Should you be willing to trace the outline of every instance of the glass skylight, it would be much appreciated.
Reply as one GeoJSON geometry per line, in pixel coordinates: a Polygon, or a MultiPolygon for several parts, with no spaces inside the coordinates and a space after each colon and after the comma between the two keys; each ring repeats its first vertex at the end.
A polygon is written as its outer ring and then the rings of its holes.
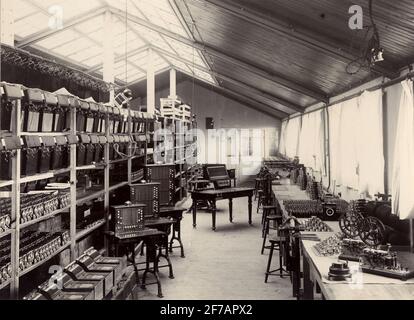
{"type": "Polygon", "coordinates": [[[102,74],[102,64],[103,60],[105,8],[113,11],[112,19],[113,23],[112,28],[114,39],[113,44],[114,48],[116,79],[123,81],[134,82],[146,76],[148,47],[152,47],[154,54],[153,64],[156,73],[166,69],[170,66],[194,75],[208,82],[216,83],[214,78],[208,73],[195,68],[200,65],[203,70],[208,68],[200,52],[185,44],[160,33],[139,23],[145,21],[174,33],[183,38],[191,39],[189,34],[174,10],[169,0],[17,0],[13,0],[15,7],[15,26],[17,45],[24,44],[21,48],[33,47],[76,64],[82,69],[98,76],[102,74]],[[126,60],[128,64],[128,77],[125,73],[126,60]],[[55,22],[61,17],[61,24],[55,22]]]}

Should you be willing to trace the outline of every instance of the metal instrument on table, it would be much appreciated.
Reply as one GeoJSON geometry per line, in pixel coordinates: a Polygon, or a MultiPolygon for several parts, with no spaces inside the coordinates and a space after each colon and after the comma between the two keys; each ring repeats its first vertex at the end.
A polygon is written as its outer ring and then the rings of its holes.
{"type": "Polygon", "coordinates": [[[398,279],[405,281],[414,277],[414,270],[413,265],[414,259],[414,255],[410,253],[396,252],[391,252],[391,247],[389,244],[387,250],[383,250],[368,248],[363,249],[363,252],[361,256],[361,267],[363,272],[398,279]],[[405,254],[408,258],[405,264],[399,261],[403,256],[405,254]]]}
{"type": "Polygon", "coordinates": [[[351,279],[352,276],[348,264],[348,262],[336,262],[332,264],[333,265],[329,268],[328,279],[331,281],[345,281],[351,279]]]}
{"type": "Polygon", "coordinates": [[[142,204],[133,204],[129,202],[124,205],[120,206],[111,206],[114,222],[114,227],[115,237],[122,239],[132,238],[136,237],[139,232],[145,229],[145,217],[144,213],[146,205],[142,204]]]}
{"type": "Polygon", "coordinates": [[[352,261],[359,261],[361,256],[363,253],[363,251],[367,246],[363,241],[355,239],[343,239],[341,245],[341,252],[339,256],[340,261],[341,260],[352,261]]]}
{"type": "Polygon", "coordinates": [[[366,210],[366,200],[362,200],[351,201],[348,211],[341,215],[339,222],[340,228],[347,238],[354,239],[358,237],[369,247],[376,247],[384,242],[385,228],[382,222],[377,218],[367,215],[366,210]]]}

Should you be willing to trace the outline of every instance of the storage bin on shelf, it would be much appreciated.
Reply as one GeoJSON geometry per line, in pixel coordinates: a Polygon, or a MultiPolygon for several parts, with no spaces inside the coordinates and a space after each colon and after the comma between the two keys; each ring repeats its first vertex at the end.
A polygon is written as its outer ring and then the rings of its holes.
{"type": "Polygon", "coordinates": [[[56,95],[52,93],[45,91],[43,91],[44,99],[44,103],[41,109],[40,110],[40,122],[39,131],[42,132],[52,132],[54,127],[54,121],[59,119],[55,116],[59,115],[55,112],[58,111],[58,99],[56,95]]]}
{"type": "Polygon", "coordinates": [[[56,145],[55,138],[53,137],[41,137],[41,146],[39,154],[39,165],[38,172],[41,173],[46,173],[51,169],[51,165],[52,155],[54,152],[56,145]]]}
{"type": "Polygon", "coordinates": [[[58,94],[57,96],[58,102],[58,106],[55,111],[54,133],[55,132],[62,132],[66,131],[70,129],[70,114],[71,108],[76,108],[75,100],[74,97],[73,97],[66,95],[58,94]]]}
{"type": "Polygon", "coordinates": [[[12,122],[12,113],[18,101],[21,101],[24,95],[22,88],[20,85],[4,83],[0,83],[0,131],[4,131],[11,132],[13,127],[12,122]]]}
{"type": "Polygon", "coordinates": [[[99,113],[99,106],[98,104],[93,102],[89,102],[89,107],[90,105],[89,111],[86,116],[86,132],[89,133],[97,133],[98,131],[98,127],[100,122],[99,113]]]}
{"type": "Polygon", "coordinates": [[[20,138],[16,137],[4,137],[0,139],[0,180],[10,180],[13,178],[12,173],[12,159],[16,154],[16,150],[21,149],[22,147],[20,138]]]}
{"type": "Polygon", "coordinates": [[[34,175],[38,173],[39,163],[39,155],[41,151],[42,145],[41,140],[39,136],[24,136],[23,139],[23,146],[21,156],[21,172],[22,176],[29,176],[34,175]]]}
{"type": "Polygon", "coordinates": [[[22,114],[22,125],[21,130],[25,132],[38,132],[40,123],[40,113],[44,105],[44,96],[43,91],[39,89],[35,89],[25,88],[24,91],[24,97],[22,102],[22,106],[21,110],[22,114]]]}
{"type": "Polygon", "coordinates": [[[76,100],[78,101],[76,109],[76,131],[79,132],[85,132],[86,130],[87,115],[88,115],[90,107],[89,102],[88,102],[84,100],[76,100]]]}

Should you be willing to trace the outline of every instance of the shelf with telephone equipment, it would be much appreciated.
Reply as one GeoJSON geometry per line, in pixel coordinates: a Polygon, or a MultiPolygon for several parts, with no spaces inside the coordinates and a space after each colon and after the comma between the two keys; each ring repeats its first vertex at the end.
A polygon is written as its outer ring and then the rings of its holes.
{"type": "Polygon", "coordinates": [[[96,221],[86,226],[86,228],[82,230],[78,230],[76,236],[76,241],[78,241],[98,229],[102,227],[106,224],[106,221],[103,219],[96,221]]]}
{"type": "Polygon", "coordinates": [[[68,206],[54,211],[50,213],[39,217],[29,221],[21,224],[20,226],[20,230],[21,229],[27,228],[31,226],[39,223],[49,219],[53,218],[58,215],[65,212],[69,212],[70,208],[70,206],[68,206]]]}
{"type": "MultiPolygon", "coordinates": [[[[0,269],[14,265],[21,270],[10,270],[10,279],[0,279],[0,289],[5,290],[11,282],[10,294],[19,295],[21,277],[35,270],[66,250],[70,255],[70,261],[74,261],[83,253],[78,251],[80,244],[96,231],[107,226],[108,213],[105,208],[100,211],[102,216],[80,224],[73,220],[78,207],[93,202],[109,203],[110,195],[131,183],[148,180],[147,165],[151,163],[157,142],[151,141],[155,136],[150,134],[162,121],[164,126],[172,128],[174,133],[180,133],[182,120],[173,120],[97,102],[92,99],[82,99],[70,94],[65,89],[54,93],[38,89],[27,88],[21,85],[0,82],[0,97],[11,109],[1,109],[1,132],[7,132],[0,136],[0,189],[6,189],[0,194],[21,205],[18,213],[11,205],[7,207],[10,212],[4,213],[0,208],[0,237],[2,241],[12,237],[17,246],[27,251],[13,252],[10,247],[1,248],[10,261],[0,260],[0,269]],[[42,234],[28,234],[34,229],[45,230],[59,225],[65,230],[64,240],[55,239],[53,232],[42,234]],[[29,245],[24,235],[34,238],[39,247],[29,245]],[[27,194],[21,193],[14,182],[19,181],[27,194]],[[49,190],[54,196],[49,199],[49,194],[49,190]],[[18,130],[14,130],[16,122],[18,130]],[[19,165],[16,159],[21,159],[19,165]]],[[[173,165],[172,187],[175,191],[175,179],[184,177],[187,170],[184,164],[173,165]]],[[[184,187],[180,187],[179,194],[170,196],[168,192],[162,196],[165,203],[173,204],[182,197],[184,187]]],[[[171,141],[177,149],[171,148],[172,152],[183,147],[174,139],[179,139],[179,135],[173,135],[171,141]]]]}
{"type": "Polygon", "coordinates": [[[55,247],[55,251],[42,260],[36,263],[20,272],[19,271],[19,276],[21,277],[36,269],[46,263],[50,260],[58,255],[63,251],[69,248],[70,244],[71,243],[66,243],[66,244],[56,248],[55,247]]]}

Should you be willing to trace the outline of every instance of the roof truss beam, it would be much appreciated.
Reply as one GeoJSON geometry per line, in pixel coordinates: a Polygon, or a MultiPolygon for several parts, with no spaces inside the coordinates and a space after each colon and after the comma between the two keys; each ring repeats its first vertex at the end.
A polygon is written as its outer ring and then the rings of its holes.
{"type": "Polygon", "coordinates": [[[17,45],[18,48],[22,48],[26,47],[43,40],[49,37],[53,36],[79,24],[102,14],[107,10],[105,7],[98,9],[94,9],[90,11],[78,16],[63,23],[63,28],[59,29],[53,30],[49,28],[41,31],[35,34],[20,41],[17,45]]]}
{"type": "MultiPolygon", "coordinates": [[[[267,16],[258,12],[247,9],[238,5],[232,0],[227,1],[213,0],[204,0],[204,4],[198,0],[186,0],[191,2],[194,5],[205,10],[206,4],[211,5],[221,10],[239,18],[275,33],[288,37],[303,44],[308,47],[318,50],[345,61],[354,61],[360,54],[356,52],[351,52],[340,44],[336,43],[334,39],[330,39],[316,34],[312,31],[304,29],[298,29],[298,26],[291,26],[279,19],[273,21],[267,16]]],[[[376,65],[377,66],[372,67],[372,71],[388,77],[393,77],[396,75],[396,71],[376,65]]]]}
{"type": "MultiPolygon", "coordinates": [[[[186,38],[143,19],[132,15],[128,15],[128,20],[149,29],[164,35],[170,38],[192,47],[202,52],[205,52],[210,55],[217,58],[230,63],[236,65],[267,79],[313,98],[318,101],[327,101],[327,96],[323,93],[319,93],[284,78],[278,75],[271,74],[267,71],[259,67],[233,57],[216,49],[186,38]]],[[[112,7],[109,7],[111,11],[119,16],[124,16],[123,11],[112,7]]]]}
{"type": "MultiPolygon", "coordinates": [[[[147,50],[149,46],[145,45],[144,46],[122,55],[115,58],[115,63],[120,62],[125,59],[139,54],[147,50]]],[[[90,68],[85,72],[90,73],[91,73],[99,71],[103,67],[103,63],[100,63],[90,68]]]]}
{"type": "MultiPolygon", "coordinates": [[[[196,25],[194,24],[191,25],[192,29],[193,30],[191,30],[175,0],[168,0],[169,3],[172,9],[186,32],[191,38],[194,42],[196,40],[195,35],[195,33],[197,33],[200,40],[201,39],[202,41],[202,37],[196,25]]],[[[205,64],[212,70],[212,67],[210,62],[206,59],[205,54],[204,52],[200,52],[200,55],[205,64]]],[[[191,16],[191,14],[188,9],[187,5],[185,3],[185,9],[187,12],[186,14],[191,16]]],[[[217,83],[217,78],[216,80],[214,76],[213,78],[216,83],[217,83]]]]}

